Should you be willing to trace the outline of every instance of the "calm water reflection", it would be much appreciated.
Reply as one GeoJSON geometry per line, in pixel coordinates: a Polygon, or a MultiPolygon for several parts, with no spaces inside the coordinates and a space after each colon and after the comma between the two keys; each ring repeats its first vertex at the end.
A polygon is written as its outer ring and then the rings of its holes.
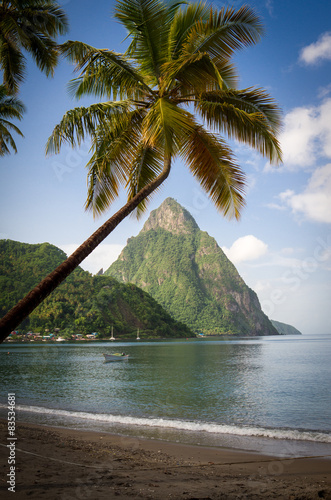
{"type": "Polygon", "coordinates": [[[139,417],[163,418],[246,426],[253,425],[273,428],[278,427],[331,431],[331,412],[329,402],[329,392],[331,384],[329,360],[326,354],[330,344],[330,337],[324,337],[324,343],[314,338],[263,338],[213,342],[207,341],[132,343],[123,344],[57,345],[0,345],[2,394],[15,390],[19,404],[75,411],[139,417]],[[121,363],[103,363],[102,351],[112,352],[124,349],[130,356],[130,361],[121,363]]]}

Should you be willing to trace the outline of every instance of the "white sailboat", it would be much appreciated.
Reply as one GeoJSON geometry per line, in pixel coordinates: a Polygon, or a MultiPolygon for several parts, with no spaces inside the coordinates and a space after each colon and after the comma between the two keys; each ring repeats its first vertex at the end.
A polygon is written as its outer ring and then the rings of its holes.
{"type": "Polygon", "coordinates": [[[137,331],[137,336],[136,340],[140,340],[139,333],[139,327],[137,331]]]}
{"type": "Polygon", "coordinates": [[[112,325],[111,331],[111,335],[110,340],[113,341],[115,340],[113,333],[113,327],[112,325]]]}

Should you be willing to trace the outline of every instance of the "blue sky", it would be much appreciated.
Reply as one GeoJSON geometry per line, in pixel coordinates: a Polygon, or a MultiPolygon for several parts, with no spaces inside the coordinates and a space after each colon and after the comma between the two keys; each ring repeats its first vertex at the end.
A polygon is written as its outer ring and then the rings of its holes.
{"type": "MultiPolygon", "coordinates": [[[[329,0],[310,1],[304,0],[255,0],[249,3],[262,18],[266,32],[260,43],[237,54],[235,60],[240,77],[239,87],[264,87],[278,102],[283,112],[283,130],[280,138],[284,155],[283,165],[279,167],[270,166],[267,161],[249,148],[232,142],[232,147],[247,176],[247,204],[240,221],[228,221],[219,214],[183,165],[176,163],[169,178],[161,190],[153,197],[147,213],[139,222],[131,218],[124,221],[81,266],[95,274],[102,266],[105,270],[117,256],[129,237],[138,234],[152,209],[156,208],[170,195],[191,212],[201,229],[213,236],[236,266],[246,283],[257,292],[263,309],[270,318],[292,324],[304,333],[326,333],[331,331],[330,306],[331,300],[331,4],[329,0]]],[[[1,159],[0,207],[1,213],[0,237],[30,243],[50,242],[70,253],[122,205],[126,197],[123,193],[106,215],[95,220],[83,208],[86,195],[86,176],[85,165],[88,160],[88,149],[74,150],[64,147],[61,154],[45,158],[45,144],[54,127],[68,109],[85,104],[84,99],[78,103],[69,98],[66,85],[73,76],[72,67],[65,60],[58,66],[53,79],[48,79],[29,62],[26,82],[22,85],[20,97],[28,108],[23,120],[19,125],[26,138],[17,138],[18,153],[1,159]]],[[[113,1],[68,0],[61,3],[69,16],[70,31],[63,39],[81,40],[97,47],[123,52],[125,34],[120,25],[112,19],[113,1]]],[[[235,1],[229,4],[239,9],[243,2],[235,1]]],[[[213,5],[220,7],[228,4],[216,1],[213,5]]]]}

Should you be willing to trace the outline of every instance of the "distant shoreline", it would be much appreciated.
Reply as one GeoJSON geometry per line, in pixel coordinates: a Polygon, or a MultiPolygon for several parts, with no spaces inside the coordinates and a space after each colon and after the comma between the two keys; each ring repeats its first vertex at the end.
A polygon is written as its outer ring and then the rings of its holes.
{"type": "MultiPolygon", "coordinates": [[[[53,345],[97,343],[110,343],[114,344],[122,342],[135,342],[135,343],[159,341],[194,341],[198,340],[202,341],[207,340],[218,340],[245,339],[266,338],[270,338],[270,335],[253,336],[234,334],[231,335],[227,334],[221,335],[206,335],[202,337],[187,337],[165,338],[160,337],[146,338],[141,338],[138,340],[134,337],[127,337],[123,338],[119,337],[114,340],[109,339],[66,339],[59,342],[55,340],[8,340],[8,338],[0,345],[5,344],[23,344],[28,345],[33,343],[33,345],[53,345]]],[[[283,334],[279,333],[276,337],[299,337],[303,334],[283,334]]]]}

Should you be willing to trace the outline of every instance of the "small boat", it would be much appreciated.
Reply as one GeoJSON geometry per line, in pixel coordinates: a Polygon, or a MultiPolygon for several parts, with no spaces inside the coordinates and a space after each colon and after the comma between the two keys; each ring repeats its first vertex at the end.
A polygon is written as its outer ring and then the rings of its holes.
{"type": "Polygon", "coordinates": [[[111,361],[121,361],[126,360],[130,357],[129,356],[128,354],[121,353],[117,353],[109,354],[103,353],[103,355],[105,359],[106,362],[111,361]]]}
{"type": "Polygon", "coordinates": [[[137,331],[137,335],[136,340],[140,340],[139,333],[139,328],[137,331]]]}

